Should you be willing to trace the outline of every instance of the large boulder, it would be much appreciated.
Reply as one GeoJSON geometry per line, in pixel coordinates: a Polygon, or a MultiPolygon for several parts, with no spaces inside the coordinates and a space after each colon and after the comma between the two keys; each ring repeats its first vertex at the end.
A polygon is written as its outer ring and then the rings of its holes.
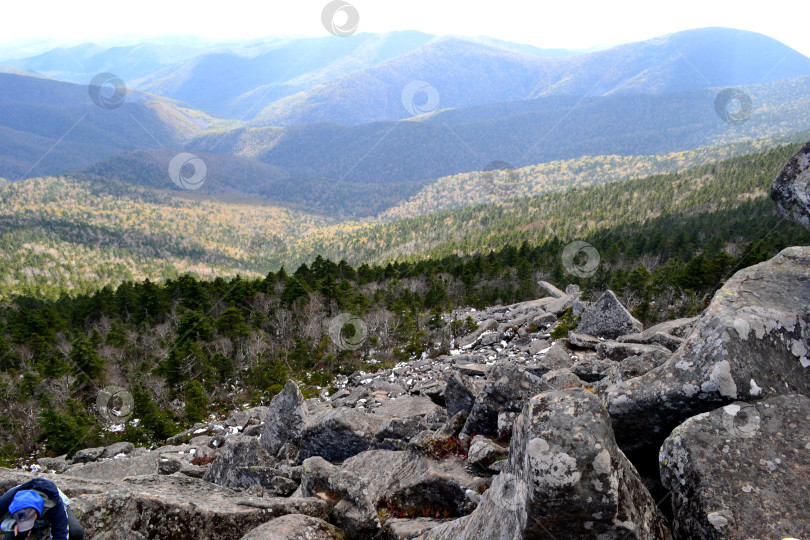
{"type": "Polygon", "coordinates": [[[576,332],[611,339],[615,339],[622,335],[641,332],[644,326],[631,315],[627,309],[621,304],[612,291],[608,290],[593,304],[583,312],[576,332]]]}
{"type": "Polygon", "coordinates": [[[633,466],[618,448],[613,437],[609,416],[593,393],[580,389],[542,393],[527,403],[515,425],[506,467],[484,494],[478,507],[471,515],[433,529],[419,538],[426,540],[472,539],[477,538],[512,540],[541,538],[621,540],[626,539],[669,539],[670,535],[663,517],[633,466]]]}
{"type": "Polygon", "coordinates": [[[788,393],[810,393],[810,247],[791,247],[770,260],[737,272],[716,294],[685,343],[663,364],[639,377],[616,384],[607,389],[606,395],[617,438],[625,451],[657,447],[670,431],[687,418],[737,400],[750,401],[788,393]]]}
{"type": "Polygon", "coordinates": [[[265,423],[261,438],[263,446],[273,455],[277,455],[285,444],[296,446],[300,441],[301,435],[307,420],[307,408],[302,393],[295,383],[288,380],[285,384],[283,390],[272,399],[265,416],[265,423]]]}
{"type": "Polygon", "coordinates": [[[540,378],[523,367],[512,364],[505,363],[496,365],[491,371],[483,390],[478,394],[461,434],[468,436],[479,434],[494,437],[498,436],[498,417],[500,413],[508,412],[519,413],[528,398],[549,387],[542,383],[540,378]]]}
{"type": "Polygon", "coordinates": [[[139,456],[78,464],[66,468],[65,473],[74,476],[83,478],[114,481],[127,477],[154,474],[158,474],[159,452],[151,452],[139,456]]]}
{"type": "Polygon", "coordinates": [[[776,204],[778,213],[787,219],[792,220],[810,230],[810,141],[782,168],[771,188],[771,197],[776,204]]]}
{"type": "Polygon", "coordinates": [[[323,520],[309,516],[294,514],[290,514],[272,520],[254,529],[240,539],[243,540],[346,540],[346,535],[336,527],[323,520]]]}
{"type": "Polygon", "coordinates": [[[301,493],[306,497],[317,497],[326,500],[332,509],[333,516],[338,525],[353,538],[371,538],[379,531],[380,523],[376,508],[377,501],[369,491],[359,475],[354,472],[332,464],[318,455],[305,460],[302,466],[302,473],[301,493]]]}
{"type": "Polygon", "coordinates": [[[277,461],[255,438],[249,437],[229,444],[223,454],[216,458],[204,473],[203,479],[212,483],[233,488],[248,488],[252,486],[262,486],[271,494],[277,496],[287,496],[297,488],[297,483],[288,478],[275,468],[277,461]]]}
{"type": "Polygon", "coordinates": [[[693,329],[698,319],[696,316],[691,318],[679,319],[664,322],[651,327],[640,332],[621,336],[617,340],[621,342],[647,344],[656,344],[661,345],[673,352],[682,345],[685,339],[693,329]]]}
{"type": "Polygon", "coordinates": [[[663,346],[655,344],[624,343],[616,341],[606,341],[597,345],[596,350],[600,358],[619,362],[631,356],[637,356],[654,361],[661,362],[669,358],[672,354],[670,350],[663,346]]]}
{"type": "Polygon", "coordinates": [[[810,441],[810,398],[798,395],[776,397],[753,404],[737,402],[713,411],[692,417],[676,428],[665,441],[660,452],[660,473],[665,487],[671,491],[674,518],[673,533],[676,538],[699,540],[744,540],[754,538],[810,538],[810,441]]]}
{"type": "Polygon", "coordinates": [[[457,457],[451,457],[438,461],[413,451],[374,450],[361,453],[345,461],[340,467],[330,464],[318,456],[308,459],[303,463],[302,494],[309,496],[329,494],[334,505],[333,515],[337,522],[352,538],[376,536],[380,526],[377,509],[388,505],[401,511],[420,514],[428,508],[443,508],[458,516],[471,510],[467,494],[468,489],[476,492],[484,488],[485,482],[473,476],[465,470],[464,461],[457,457]]]}
{"type": "Polygon", "coordinates": [[[180,475],[166,476],[153,475],[133,477],[115,481],[87,480],[61,475],[36,475],[0,469],[0,491],[4,492],[14,486],[38,477],[46,478],[56,483],[71,500],[71,507],[86,530],[87,538],[99,538],[112,540],[140,539],[167,540],[181,538],[203,538],[211,540],[232,539],[276,517],[288,514],[304,514],[323,519],[328,516],[328,503],[318,499],[292,498],[259,498],[249,497],[228,488],[180,475]]]}
{"type": "Polygon", "coordinates": [[[459,412],[464,411],[469,412],[472,408],[475,402],[475,398],[483,385],[477,381],[466,375],[456,372],[455,371],[448,380],[445,392],[445,400],[448,414],[451,418],[459,412]]]}
{"type": "Polygon", "coordinates": [[[375,445],[375,435],[386,421],[385,417],[360,410],[345,408],[327,410],[310,419],[302,431],[298,458],[302,461],[312,456],[320,456],[329,461],[341,461],[371,448],[375,445]]]}

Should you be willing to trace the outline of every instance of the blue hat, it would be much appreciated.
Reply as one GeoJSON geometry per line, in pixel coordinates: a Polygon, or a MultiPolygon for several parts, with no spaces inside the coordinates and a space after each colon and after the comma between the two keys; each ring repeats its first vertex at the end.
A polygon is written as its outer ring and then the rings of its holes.
{"type": "Polygon", "coordinates": [[[36,491],[30,490],[20,490],[15,495],[9,507],[9,511],[15,520],[20,532],[24,532],[29,530],[33,527],[37,517],[42,515],[44,506],[44,502],[42,498],[36,491]],[[30,511],[32,509],[36,510],[37,515],[30,511]]]}

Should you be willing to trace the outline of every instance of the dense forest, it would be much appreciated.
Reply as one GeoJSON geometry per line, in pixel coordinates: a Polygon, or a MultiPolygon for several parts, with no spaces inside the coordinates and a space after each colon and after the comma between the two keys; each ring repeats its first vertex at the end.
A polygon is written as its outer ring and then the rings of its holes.
{"type": "Polygon", "coordinates": [[[9,461],[43,452],[57,455],[121,439],[145,444],[159,441],[200,420],[248,404],[267,403],[288,378],[297,381],[309,397],[331,386],[334,375],[373,370],[410,358],[448,353],[453,339],[476,327],[461,308],[513,303],[542,295],[537,279],[547,279],[561,286],[575,282],[592,294],[609,287],[647,324],[670,318],[695,315],[704,308],[713,292],[737,269],[762,261],[787,245],[809,242],[808,233],[771,215],[757,215],[757,203],[746,203],[736,209],[689,221],[673,215],[654,219],[638,228],[616,228],[586,238],[601,255],[594,273],[585,278],[573,268],[583,261],[563,259],[565,245],[557,238],[534,245],[525,243],[467,257],[451,256],[418,261],[355,266],[318,257],[289,274],[282,268],[263,277],[202,280],[186,274],[162,283],[129,281],[88,294],[51,300],[18,296],[0,307],[0,425],[3,429],[2,458],[9,461]],[[132,395],[133,416],[115,426],[97,405],[99,394],[113,385],[132,395]],[[364,338],[354,347],[345,347],[342,332],[356,333],[353,327],[330,329],[337,317],[347,312],[363,320],[364,338]],[[739,238],[761,233],[763,227],[769,229],[763,236],[740,246],[739,238]]]}
{"type": "MultiPolygon", "coordinates": [[[[648,158],[590,158],[511,171],[491,171],[474,178],[440,180],[425,189],[432,190],[393,209],[379,220],[340,220],[293,208],[224,200],[194,193],[181,194],[114,181],[79,181],[66,177],[35,178],[0,188],[0,299],[17,294],[54,299],[65,293],[80,294],[129,281],[176,279],[187,272],[202,277],[260,277],[285,265],[288,269],[313,261],[316,255],[356,265],[473,255],[508,245],[540,245],[555,238],[565,243],[580,239],[596,242],[601,236],[614,234],[618,226],[630,231],[644,231],[690,253],[703,246],[703,238],[675,242],[677,230],[690,237],[720,228],[723,247],[733,254],[744,245],[764,237],[779,220],[766,193],[774,177],[799,145],[789,144],[678,172],[603,184],[617,178],[661,166],[678,168],[740,150],[734,149],[648,158]],[[469,204],[479,196],[491,202],[390,222],[390,218],[469,204]],[[578,186],[561,192],[556,177],[570,178],[578,186]],[[624,173],[610,172],[616,166],[624,173]]],[[[669,251],[653,252],[655,266],[666,261],[669,251]]],[[[325,200],[336,193],[320,194],[325,200]]]]}

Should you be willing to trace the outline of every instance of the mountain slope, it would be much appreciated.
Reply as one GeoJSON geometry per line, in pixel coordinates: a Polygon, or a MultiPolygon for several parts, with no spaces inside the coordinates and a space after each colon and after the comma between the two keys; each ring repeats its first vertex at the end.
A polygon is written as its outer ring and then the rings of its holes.
{"type": "Polygon", "coordinates": [[[369,68],[388,59],[400,56],[429,42],[435,36],[413,31],[382,34],[359,34],[340,39],[328,38],[316,38],[289,40],[270,45],[260,45],[252,48],[220,51],[200,55],[184,63],[166,68],[136,82],[140,89],[189,103],[213,115],[248,120],[272,102],[322,83],[337,79],[351,72],[369,68]]]}
{"type": "Polygon", "coordinates": [[[625,155],[660,154],[743,140],[752,140],[804,130],[810,121],[810,77],[743,88],[755,105],[750,119],[741,125],[725,124],[716,114],[715,101],[719,88],[667,94],[627,94],[582,98],[562,96],[444,111],[427,118],[396,122],[379,122],[356,126],[317,124],[276,128],[239,128],[227,133],[206,133],[189,144],[195,151],[229,153],[255,158],[287,170],[291,174],[339,181],[374,183],[423,181],[462,172],[483,170],[487,164],[500,159],[516,167],[589,155],[625,155]]]}
{"type": "Polygon", "coordinates": [[[810,242],[807,232],[780,219],[766,193],[774,177],[799,145],[793,144],[681,172],[437,213],[429,216],[384,223],[371,220],[342,222],[290,209],[213,199],[199,200],[109,180],[98,182],[56,178],[32,179],[0,187],[0,287],[6,295],[21,292],[54,297],[65,291],[89,290],[127,279],[160,279],[186,271],[205,275],[230,273],[263,274],[284,264],[289,270],[320,255],[357,264],[461,255],[557,239],[565,243],[578,238],[599,243],[615,259],[625,250],[675,254],[689,252],[716,236],[723,245],[737,246],[765,237],[779,245],[794,245],[810,242]]]}
{"type": "Polygon", "coordinates": [[[29,176],[61,173],[83,167],[126,150],[157,145],[177,146],[214,124],[215,120],[199,112],[138,92],[129,92],[125,103],[114,109],[105,109],[94,104],[88,93],[88,87],[46,79],[9,74],[0,74],[0,176],[13,180],[29,176]]]}
{"type": "Polygon", "coordinates": [[[417,50],[338,80],[280,100],[266,108],[255,120],[256,125],[285,125],[327,122],[352,125],[382,120],[394,120],[413,116],[401,102],[403,90],[411,81],[420,80],[431,84],[437,90],[440,108],[466,107],[556,95],[596,96],[620,93],[676,92],[701,88],[757,84],[810,74],[810,59],[771,38],[756,33],[724,28],[707,28],[676,33],[663,40],[626,44],[602,51],[559,58],[542,58],[454,38],[436,40],[417,50]]]}

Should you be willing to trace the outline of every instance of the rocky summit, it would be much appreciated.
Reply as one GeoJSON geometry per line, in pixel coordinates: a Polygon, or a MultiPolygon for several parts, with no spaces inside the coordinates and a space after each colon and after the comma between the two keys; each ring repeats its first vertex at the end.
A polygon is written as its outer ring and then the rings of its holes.
{"type": "MultiPolygon", "coordinates": [[[[611,290],[592,293],[540,283],[549,295],[532,301],[464,312],[476,325],[441,356],[415,358],[384,369],[337,377],[332,392],[308,399],[289,381],[267,406],[233,411],[225,421],[201,423],[171,438],[165,447],[146,449],[123,443],[40,460],[40,471],[1,470],[0,488],[7,489],[37,475],[52,479],[64,490],[91,539],[411,539],[694,539],[809,538],[810,529],[810,247],[789,247],[768,261],[738,271],[715,295],[701,316],[643,328],[611,290]]],[[[806,225],[809,211],[792,193],[805,193],[807,146],[780,175],[773,189],[781,210],[806,225]]]]}

